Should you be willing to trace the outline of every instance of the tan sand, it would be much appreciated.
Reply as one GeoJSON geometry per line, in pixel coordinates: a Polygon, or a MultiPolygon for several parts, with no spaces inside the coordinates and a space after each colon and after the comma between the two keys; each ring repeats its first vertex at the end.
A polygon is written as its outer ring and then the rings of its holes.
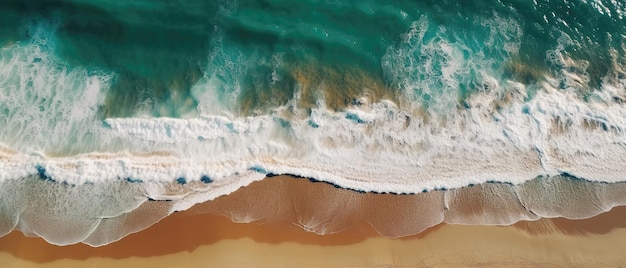
{"type": "MultiPolygon", "coordinates": [[[[371,267],[376,266],[415,267],[430,266],[463,267],[470,265],[478,267],[568,267],[572,265],[588,267],[616,267],[626,265],[626,228],[618,228],[603,234],[569,235],[558,232],[547,234],[532,235],[518,227],[441,225],[422,234],[401,239],[382,238],[373,234],[371,229],[361,226],[343,233],[323,236],[305,232],[295,226],[281,225],[235,224],[222,217],[205,215],[171,217],[145,231],[130,236],[117,243],[99,248],[91,248],[85,245],[59,247],[50,245],[38,238],[27,238],[15,232],[0,240],[0,267],[226,267],[371,267]]],[[[567,225],[579,229],[596,220],[592,219],[579,226],[576,221],[569,221],[567,225]]]]}
{"type": "MultiPolygon", "coordinates": [[[[314,200],[333,205],[315,213],[331,213],[335,207],[345,208],[345,201],[362,205],[383,204],[390,221],[400,214],[407,213],[399,203],[429,201],[432,194],[423,197],[363,194],[337,189],[324,183],[311,183],[306,180],[280,179],[271,184],[257,183],[229,195],[195,207],[186,212],[176,213],[146,230],[129,236],[118,242],[99,248],[92,248],[83,244],[63,247],[52,246],[39,238],[27,238],[17,231],[0,239],[0,267],[256,267],[422,267],[426,266],[445,267],[618,267],[626,265],[626,207],[620,207],[587,220],[545,219],[533,222],[521,222],[509,227],[489,226],[472,226],[440,224],[419,234],[399,239],[382,238],[368,223],[356,224],[346,231],[322,236],[305,231],[296,225],[283,222],[237,224],[224,217],[204,213],[210,212],[233,216],[238,219],[248,217],[228,214],[236,212],[238,207],[265,208],[259,215],[270,215],[290,221],[301,223],[317,222],[314,216],[307,217],[307,211],[312,209],[314,200]],[[290,196],[273,195],[285,209],[275,207],[277,203],[265,203],[277,189],[282,192],[291,192],[290,196]],[[283,211],[269,214],[268,210],[283,211]],[[292,212],[298,210],[299,217],[292,212]]],[[[375,212],[365,211],[352,215],[358,218],[375,212]]]]}

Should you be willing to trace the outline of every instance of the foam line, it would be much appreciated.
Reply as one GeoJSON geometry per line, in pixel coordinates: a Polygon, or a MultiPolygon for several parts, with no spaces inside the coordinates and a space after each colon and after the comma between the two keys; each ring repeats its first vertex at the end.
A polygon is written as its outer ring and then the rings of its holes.
{"type": "MultiPolygon", "coordinates": [[[[560,43],[547,55],[551,68],[537,84],[527,85],[504,79],[500,69],[481,53],[474,54],[479,39],[463,44],[452,42],[441,28],[430,26],[426,17],[416,22],[399,44],[390,47],[382,61],[385,77],[400,89],[404,102],[394,103],[388,100],[355,104],[339,111],[327,109],[323,97],[315,108],[298,109],[298,92],[288,104],[256,116],[236,116],[199,100],[198,116],[188,119],[166,118],[118,118],[98,119],[98,108],[115,77],[115,73],[70,66],[54,56],[51,33],[38,27],[30,43],[16,43],[0,49],[0,181],[2,191],[0,235],[16,228],[28,234],[41,236],[56,244],[68,244],[84,241],[94,245],[110,243],[174,211],[185,210],[196,204],[229,194],[270,174],[291,174],[330,183],[340,187],[362,192],[413,194],[494,182],[504,183],[481,188],[491,200],[484,204],[485,211],[501,211],[489,204],[507,203],[508,214],[497,218],[483,217],[457,200],[459,192],[416,195],[432,206],[422,208],[432,221],[418,222],[409,216],[403,230],[382,226],[383,217],[369,220],[384,234],[394,236],[417,232],[444,220],[461,223],[509,224],[518,220],[562,216],[577,218],[597,214],[623,202],[611,187],[587,189],[589,183],[609,183],[618,190],[626,171],[626,108],[624,104],[626,83],[620,71],[619,60],[614,59],[615,73],[609,73],[600,86],[583,97],[587,64],[568,57],[560,43]],[[106,234],[119,223],[116,219],[137,209],[150,200],[157,202],[168,200],[172,204],[161,208],[159,214],[123,232],[106,234]],[[592,201],[589,206],[579,202],[583,212],[567,203],[577,198],[578,193],[592,201]],[[582,185],[556,179],[532,180],[536,178],[554,178],[565,175],[586,180],[582,185]],[[477,88],[459,102],[461,83],[477,88]],[[46,228],[55,219],[62,219],[55,228],[46,228]],[[550,199],[551,194],[559,194],[559,199],[550,199]],[[464,212],[447,213],[455,208],[464,212]]],[[[499,35],[497,31],[488,31],[495,43],[488,48],[503,59],[517,50],[519,30],[514,24],[499,35]]],[[[213,91],[201,80],[191,92],[197,97],[213,91]]],[[[485,21],[481,26],[491,29],[506,25],[507,21],[496,18],[485,21]]],[[[310,229],[331,230],[319,221],[300,225],[310,229]]]]}
{"type": "Polygon", "coordinates": [[[565,175],[550,177],[541,177],[516,185],[504,183],[487,183],[460,188],[405,195],[363,193],[285,176],[278,176],[251,183],[246,187],[234,184],[229,187],[230,195],[212,196],[215,189],[204,183],[191,183],[183,185],[175,183],[132,183],[121,181],[75,186],[42,180],[32,177],[0,182],[2,196],[11,197],[12,202],[1,202],[0,207],[0,234],[4,235],[16,228],[28,235],[40,236],[55,245],[67,245],[81,242],[94,246],[100,246],[115,242],[127,235],[144,229],[176,211],[189,210],[193,213],[208,213],[226,216],[235,222],[292,222],[307,231],[323,234],[341,232],[360,222],[369,222],[382,236],[399,237],[415,234],[442,222],[454,224],[507,225],[522,220],[536,220],[540,218],[564,217],[572,219],[582,219],[594,216],[626,203],[623,193],[626,188],[626,183],[604,183],[592,182],[565,175]],[[204,203],[192,208],[188,205],[199,201],[204,203]],[[37,195],[40,199],[32,200],[32,195],[37,195]]]}

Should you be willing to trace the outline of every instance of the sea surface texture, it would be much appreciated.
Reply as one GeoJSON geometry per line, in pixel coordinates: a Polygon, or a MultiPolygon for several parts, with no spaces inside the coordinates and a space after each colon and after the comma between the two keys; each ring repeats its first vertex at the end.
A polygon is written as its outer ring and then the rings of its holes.
{"type": "MultiPolygon", "coordinates": [[[[409,235],[441,222],[477,224],[505,224],[544,217],[587,218],[625,203],[626,165],[626,2],[615,0],[444,0],[430,1],[266,0],[210,1],[184,0],[5,0],[0,3],[0,236],[17,229],[59,245],[82,242],[94,245],[105,245],[146,227],[173,212],[225,195],[270,175],[288,174],[333,184],[344,191],[407,194],[419,201],[392,205],[398,207],[418,206],[429,213],[391,218],[387,224],[402,222],[420,227],[415,230],[380,232],[389,236],[409,235]],[[472,213],[460,208],[469,199],[483,207],[472,213]]],[[[319,205],[320,217],[310,217],[319,224],[298,223],[320,234],[339,231],[318,223],[341,219],[360,206],[342,207],[338,198],[333,204],[319,205]]],[[[264,215],[244,216],[235,221],[257,221],[264,215]]]]}

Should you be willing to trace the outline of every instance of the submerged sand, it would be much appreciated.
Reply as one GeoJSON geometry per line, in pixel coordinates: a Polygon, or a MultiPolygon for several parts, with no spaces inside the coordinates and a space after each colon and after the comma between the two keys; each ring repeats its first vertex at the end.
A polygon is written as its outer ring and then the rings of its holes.
{"type": "Polygon", "coordinates": [[[0,266],[5,267],[237,267],[415,267],[431,266],[464,267],[469,265],[483,267],[503,266],[530,267],[563,267],[572,265],[590,267],[614,267],[626,265],[626,229],[624,225],[624,209],[620,208],[597,218],[556,224],[549,220],[540,220],[541,224],[553,226],[548,234],[545,229],[533,233],[527,230],[531,225],[501,227],[491,226],[440,225],[422,234],[400,239],[391,239],[378,236],[368,226],[361,226],[339,234],[321,236],[303,231],[298,227],[285,225],[236,224],[223,217],[210,215],[180,216],[171,217],[142,232],[130,236],[116,243],[98,248],[81,245],[61,247],[51,245],[38,238],[27,238],[15,232],[0,240],[0,266]],[[607,219],[613,220],[619,227],[607,230],[607,219]]]}
{"type": "MultiPolygon", "coordinates": [[[[430,194],[424,197],[368,194],[363,194],[336,188],[327,184],[310,182],[306,180],[280,179],[270,184],[260,182],[215,200],[198,205],[187,211],[175,213],[147,229],[106,246],[95,248],[82,244],[62,247],[51,245],[40,238],[25,237],[16,231],[0,239],[0,267],[252,267],[418,267],[429,266],[462,267],[472,266],[485,267],[568,267],[572,266],[593,267],[617,267],[626,265],[626,207],[617,207],[608,212],[586,220],[546,219],[518,223],[512,226],[492,226],[439,224],[415,235],[394,239],[383,237],[372,226],[387,226],[386,232],[408,228],[395,226],[396,216],[408,213],[412,218],[421,216],[409,213],[403,202],[416,202],[427,201],[430,194]],[[333,223],[330,219],[343,217],[334,214],[348,202],[355,202],[357,196],[361,211],[350,215],[378,221],[340,221],[333,223]],[[340,223],[352,223],[343,232],[321,235],[305,231],[306,225],[314,222],[323,227],[325,216],[334,229],[340,223]],[[283,191],[291,191],[290,197],[275,195],[279,202],[268,202],[268,196],[279,187],[283,191]],[[271,216],[273,218],[258,218],[256,223],[235,223],[231,221],[252,221],[255,215],[271,216]],[[375,211],[368,210],[366,206],[373,203],[384,204],[375,211]],[[241,214],[245,209],[262,210],[256,213],[241,214]],[[323,210],[318,209],[319,204],[328,204],[323,210]]],[[[485,204],[479,202],[467,207],[485,208],[485,204]]]]}

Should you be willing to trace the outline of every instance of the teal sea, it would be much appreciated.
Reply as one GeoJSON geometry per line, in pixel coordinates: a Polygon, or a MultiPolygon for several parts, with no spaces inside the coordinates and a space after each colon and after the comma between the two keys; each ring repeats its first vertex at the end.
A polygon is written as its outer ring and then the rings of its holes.
{"type": "Polygon", "coordinates": [[[89,243],[96,246],[109,243],[152,224],[145,222],[125,231],[112,231],[126,215],[151,202],[168,200],[151,221],[234,191],[269,175],[290,174],[361,192],[413,194],[440,190],[445,211],[462,187],[482,185],[487,200],[509,204],[482,219],[450,213],[428,223],[508,224],[524,219],[563,216],[584,219],[626,202],[613,192],[624,187],[626,164],[626,2],[613,0],[395,0],[298,0],[173,0],[3,0],[0,7],[0,236],[14,229],[43,237],[53,244],[89,243]],[[592,196],[591,205],[563,208],[554,205],[557,199],[575,203],[592,196]],[[52,227],[39,224],[47,217],[64,219],[52,227]],[[108,204],[95,209],[84,202],[108,204]],[[552,196],[538,203],[538,193],[552,196]],[[506,211],[513,206],[523,207],[522,212],[506,211]]]}

